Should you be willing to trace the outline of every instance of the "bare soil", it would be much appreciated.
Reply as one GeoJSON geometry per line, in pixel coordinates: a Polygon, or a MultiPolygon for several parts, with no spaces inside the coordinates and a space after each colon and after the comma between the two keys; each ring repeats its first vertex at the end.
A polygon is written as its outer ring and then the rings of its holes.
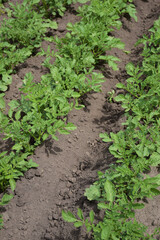
{"type": "MultiPolygon", "coordinates": [[[[102,72],[106,81],[102,86],[102,92],[98,93],[90,93],[82,99],[85,108],[77,111],[75,110],[69,114],[68,119],[76,125],[77,129],[68,136],[60,135],[58,143],[50,138],[37,148],[32,158],[39,165],[39,169],[32,169],[25,173],[24,177],[17,181],[17,185],[14,198],[7,206],[0,209],[4,217],[4,227],[0,232],[0,240],[74,240],[91,239],[91,236],[86,234],[85,229],[75,229],[72,224],[66,223],[62,220],[61,213],[62,209],[69,210],[75,213],[78,207],[82,208],[87,215],[90,209],[94,209],[101,218],[101,214],[97,210],[94,203],[90,203],[84,196],[84,190],[97,179],[97,171],[105,171],[109,164],[114,163],[114,158],[110,154],[108,150],[108,145],[102,142],[98,135],[102,132],[116,132],[123,128],[121,124],[124,120],[123,114],[124,112],[120,104],[108,101],[108,92],[114,89],[117,95],[118,91],[115,87],[116,83],[121,82],[125,82],[127,77],[125,70],[125,64],[132,60],[135,64],[141,59],[140,54],[140,49],[133,46],[139,38],[148,31],[160,14],[160,0],[134,0],[136,6],[138,19],[137,23],[126,15],[122,19],[123,26],[121,30],[113,32],[115,36],[120,38],[126,45],[126,50],[132,53],[127,55],[123,51],[115,49],[110,52],[120,58],[119,71],[114,72],[106,65],[97,66],[95,71],[102,72]]],[[[40,81],[41,75],[45,74],[46,69],[41,66],[44,58],[39,56],[31,56],[27,61],[16,68],[17,72],[13,76],[13,82],[6,94],[6,102],[20,97],[18,88],[21,86],[24,75],[28,72],[32,72],[36,81],[40,81]]],[[[152,200],[148,200],[145,209],[136,212],[138,220],[148,226],[148,232],[151,233],[156,226],[160,226],[160,209],[159,205],[160,197],[157,197],[152,200]]],[[[68,9],[63,18],[58,18],[59,29],[48,34],[64,36],[66,32],[66,25],[69,21],[73,23],[79,20],[73,9],[68,9]]],[[[1,151],[10,148],[9,142],[0,141],[1,151]]],[[[48,43],[43,41],[43,47],[47,48],[48,43]]],[[[55,47],[52,43],[50,48],[55,49],[55,47]]],[[[14,0],[10,2],[17,2],[14,0]]]]}

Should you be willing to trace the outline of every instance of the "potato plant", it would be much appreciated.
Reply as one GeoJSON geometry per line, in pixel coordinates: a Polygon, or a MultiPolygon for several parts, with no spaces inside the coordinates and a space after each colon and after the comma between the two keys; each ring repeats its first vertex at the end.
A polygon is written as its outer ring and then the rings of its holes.
{"type": "Polygon", "coordinates": [[[86,0],[55,0],[41,0],[43,1],[37,0],[32,0],[33,3],[37,5],[36,6],[42,14],[43,13],[46,17],[57,16],[61,16],[61,18],[64,14],[64,13],[69,6],[70,4],[78,2],[81,3],[85,3],[88,1],[86,0]]]}
{"type": "Polygon", "coordinates": [[[150,30],[150,37],[145,36],[136,43],[142,43],[144,47],[142,55],[143,57],[142,66],[136,66],[132,63],[126,64],[126,71],[129,77],[125,86],[118,82],[117,87],[125,90],[125,94],[120,94],[114,98],[117,102],[121,102],[126,114],[125,130],[117,133],[102,133],[100,136],[104,142],[111,142],[109,149],[110,153],[117,159],[116,164],[112,165],[104,173],[98,172],[99,179],[85,191],[85,195],[89,201],[96,201],[98,209],[103,210],[105,214],[103,220],[98,222],[94,221],[94,214],[91,210],[89,218],[85,219],[81,210],[78,208],[77,217],[70,212],[62,211],[62,215],[65,221],[73,222],[75,227],[79,227],[85,225],[88,232],[92,232],[93,239],[98,240],[138,239],[153,240],[156,235],[160,233],[160,229],[156,228],[154,233],[150,235],[146,233],[147,227],[136,221],[134,209],[143,209],[145,205],[143,201],[146,198],[152,198],[160,194],[158,188],[160,185],[160,173],[157,176],[151,177],[145,173],[152,166],[157,167],[160,163],[160,123],[159,119],[160,115],[160,81],[159,83],[160,72],[159,51],[160,37],[159,33],[160,19],[158,19],[150,30]]]}
{"type": "Polygon", "coordinates": [[[37,13],[33,8],[34,3],[33,5],[32,1],[24,0],[22,4],[16,3],[15,5],[10,2],[10,8],[4,10],[8,13],[8,19],[3,19],[0,31],[0,41],[1,39],[0,48],[0,59],[1,57],[0,74],[1,79],[0,82],[0,91],[6,91],[8,87],[12,80],[10,75],[18,64],[24,62],[24,60],[28,58],[35,50],[35,49],[39,47],[42,40],[45,36],[45,34],[49,28],[56,29],[57,25],[55,21],[52,21],[48,19],[44,19],[42,14],[37,13]]]}

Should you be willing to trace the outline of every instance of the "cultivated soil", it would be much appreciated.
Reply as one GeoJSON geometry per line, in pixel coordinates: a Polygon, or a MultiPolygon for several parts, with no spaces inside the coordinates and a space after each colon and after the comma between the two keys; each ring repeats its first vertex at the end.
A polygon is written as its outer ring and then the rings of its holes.
{"type": "MultiPolygon", "coordinates": [[[[141,59],[140,55],[141,51],[140,47],[136,48],[134,46],[137,40],[151,28],[154,22],[160,16],[160,0],[135,0],[138,19],[137,23],[126,15],[122,19],[123,26],[120,30],[112,33],[126,44],[125,50],[131,51],[131,54],[127,54],[120,50],[115,49],[110,52],[120,58],[119,71],[114,72],[109,68],[107,64],[97,66],[95,71],[102,72],[106,80],[102,85],[102,92],[98,93],[90,93],[81,100],[86,108],[79,110],[74,110],[68,115],[68,120],[77,126],[77,130],[73,131],[70,135],[59,135],[59,141],[57,142],[49,138],[40,146],[36,150],[32,158],[35,162],[39,164],[39,168],[30,170],[26,172],[24,177],[17,181],[17,184],[14,197],[8,205],[0,210],[3,214],[4,222],[4,227],[0,232],[0,240],[73,240],[92,239],[90,235],[85,233],[85,229],[75,229],[72,224],[63,221],[61,215],[62,209],[71,211],[75,214],[78,207],[82,208],[87,216],[88,212],[93,208],[97,213],[100,219],[102,214],[97,211],[95,203],[88,202],[84,194],[85,188],[89,187],[97,178],[97,171],[105,171],[109,165],[115,161],[108,151],[108,144],[103,143],[98,135],[103,132],[116,132],[123,128],[121,124],[124,120],[123,115],[124,111],[118,103],[108,101],[108,93],[114,89],[116,95],[120,91],[114,86],[119,82],[125,82],[127,77],[125,70],[125,64],[131,61],[137,64],[141,59]]],[[[27,72],[31,72],[34,76],[35,81],[40,81],[42,75],[46,73],[46,69],[41,66],[44,58],[40,56],[32,56],[24,63],[19,65],[16,69],[16,74],[13,75],[13,82],[6,94],[6,102],[19,98],[20,94],[18,89],[22,84],[22,80],[27,72]]],[[[148,226],[148,232],[151,233],[156,226],[160,226],[160,209],[159,205],[160,197],[157,197],[152,200],[147,200],[146,207],[136,213],[138,220],[148,226]]],[[[66,24],[69,22],[75,23],[78,19],[75,9],[77,5],[67,10],[63,18],[58,18],[57,21],[59,25],[58,30],[50,32],[49,35],[58,35],[60,38],[66,34],[66,24]]],[[[11,147],[9,142],[0,141],[1,152],[11,147]]],[[[48,43],[44,41],[42,45],[46,50],[48,43]]],[[[51,48],[55,50],[55,46],[51,44],[51,48]]]]}

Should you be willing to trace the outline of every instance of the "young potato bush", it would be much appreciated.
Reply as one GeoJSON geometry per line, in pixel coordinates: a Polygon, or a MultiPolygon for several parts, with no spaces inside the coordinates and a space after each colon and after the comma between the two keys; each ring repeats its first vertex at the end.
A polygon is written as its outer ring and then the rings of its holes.
{"type": "Polygon", "coordinates": [[[12,82],[10,74],[12,73],[14,69],[18,64],[23,62],[27,58],[35,51],[35,49],[39,47],[42,40],[44,38],[48,28],[57,29],[57,23],[48,19],[43,19],[43,15],[38,13],[33,10],[33,5],[32,1],[24,0],[22,4],[17,4],[19,3],[14,4],[10,3],[10,8],[4,10],[8,12],[8,19],[4,18],[0,30],[0,56],[1,60],[0,71],[0,75],[1,79],[0,84],[0,91],[6,91],[8,87],[7,86],[12,82]]]}

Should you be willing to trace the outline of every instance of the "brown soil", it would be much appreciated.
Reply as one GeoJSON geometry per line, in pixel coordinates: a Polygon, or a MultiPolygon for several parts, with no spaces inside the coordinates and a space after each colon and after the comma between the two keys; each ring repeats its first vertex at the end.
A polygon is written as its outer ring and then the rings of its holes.
{"type": "MultiPolygon", "coordinates": [[[[85,233],[84,229],[75,229],[72,224],[66,223],[62,220],[61,215],[62,209],[69,210],[75,213],[78,207],[82,208],[87,214],[92,207],[96,211],[94,203],[88,202],[84,195],[84,190],[97,179],[97,171],[104,171],[114,160],[108,151],[108,145],[103,143],[99,137],[100,132],[109,131],[117,132],[122,128],[121,124],[124,120],[123,113],[119,103],[109,103],[107,99],[107,93],[114,89],[117,94],[115,86],[117,82],[125,82],[126,78],[125,68],[125,64],[131,61],[138,62],[140,58],[139,49],[134,47],[134,43],[152,26],[154,21],[159,17],[160,9],[159,0],[134,0],[137,10],[138,22],[127,18],[127,16],[122,18],[123,26],[120,31],[115,31],[114,35],[120,38],[126,45],[126,49],[132,53],[128,55],[117,49],[112,50],[111,53],[119,57],[121,61],[119,65],[120,70],[116,72],[111,71],[107,65],[98,66],[96,70],[104,74],[106,82],[103,84],[101,93],[91,93],[84,97],[83,101],[85,108],[78,111],[74,110],[69,115],[69,120],[77,126],[77,130],[73,132],[68,136],[60,135],[57,143],[50,138],[36,149],[33,160],[39,164],[39,168],[28,171],[17,183],[14,199],[5,207],[1,211],[4,217],[4,227],[0,232],[0,239],[5,240],[58,240],[91,239],[91,237],[85,233]]],[[[18,88],[21,86],[24,75],[28,72],[32,72],[36,81],[40,81],[40,77],[46,71],[41,65],[44,58],[32,56],[23,64],[17,67],[17,72],[13,76],[13,82],[6,94],[6,101],[19,97],[19,93],[18,88]]],[[[137,212],[137,219],[149,227],[150,234],[156,226],[160,226],[160,208],[159,206],[160,196],[146,203],[145,209],[137,212]]],[[[69,21],[73,23],[78,20],[74,11],[68,10],[63,18],[58,20],[59,26],[58,30],[52,33],[62,37],[66,32],[66,25],[69,21]]],[[[8,142],[0,141],[1,147],[1,151],[9,147],[8,142]]],[[[43,41],[43,47],[47,48],[47,43],[43,41]]],[[[52,49],[56,47],[51,45],[52,49]]]]}

